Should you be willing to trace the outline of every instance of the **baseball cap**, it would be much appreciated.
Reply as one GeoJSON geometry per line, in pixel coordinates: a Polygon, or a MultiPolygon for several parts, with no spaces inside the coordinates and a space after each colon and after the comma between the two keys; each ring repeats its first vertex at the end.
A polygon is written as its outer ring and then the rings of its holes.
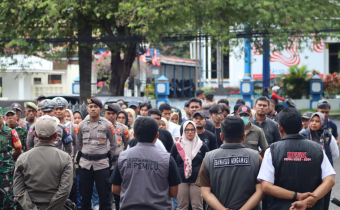
{"type": "Polygon", "coordinates": [[[94,97],[93,97],[89,99],[87,99],[87,103],[89,104],[93,103],[97,105],[101,108],[103,108],[103,106],[102,102],[98,99],[94,97]]]}
{"type": "Polygon", "coordinates": [[[319,100],[317,103],[317,107],[321,105],[322,104],[326,104],[330,105],[330,104],[327,100],[321,99],[323,100],[319,100]]]}
{"type": "Polygon", "coordinates": [[[137,101],[133,100],[129,102],[128,105],[129,109],[132,105],[133,106],[139,107],[139,103],[137,101]]]}
{"type": "Polygon", "coordinates": [[[37,105],[32,102],[25,102],[24,105],[25,108],[31,108],[35,110],[36,111],[38,111],[38,107],[36,106],[37,105]]]}
{"type": "Polygon", "coordinates": [[[107,105],[106,103],[104,107],[105,111],[115,111],[113,112],[118,113],[119,110],[118,109],[115,105],[108,103],[107,105]]]}
{"type": "Polygon", "coordinates": [[[245,113],[251,115],[252,113],[252,112],[251,108],[245,105],[241,105],[243,106],[240,106],[238,110],[238,114],[244,114],[245,113]]]}
{"type": "Polygon", "coordinates": [[[16,110],[23,111],[21,109],[21,105],[18,103],[14,103],[10,106],[16,110]]]}
{"type": "Polygon", "coordinates": [[[56,97],[51,100],[55,102],[56,102],[57,106],[57,107],[62,108],[66,107],[65,108],[69,107],[68,106],[68,103],[66,99],[62,97],[56,97]]]}
{"type": "Polygon", "coordinates": [[[37,105],[40,106],[42,111],[51,111],[58,105],[55,102],[50,99],[46,99],[42,101],[37,105]]]}
{"type": "Polygon", "coordinates": [[[306,119],[310,119],[313,113],[314,112],[305,112],[302,116],[302,118],[306,119]]]}
{"type": "Polygon", "coordinates": [[[195,118],[195,116],[199,115],[203,118],[206,118],[205,113],[202,111],[198,111],[193,114],[193,118],[195,118]]]}
{"type": "Polygon", "coordinates": [[[35,130],[39,138],[40,137],[49,137],[55,133],[56,133],[58,125],[60,122],[58,119],[58,118],[47,115],[41,117],[39,117],[35,125],[35,130]]]}
{"type": "Polygon", "coordinates": [[[16,114],[16,112],[14,108],[12,107],[8,107],[4,108],[4,115],[8,115],[6,114],[10,113],[16,114]]]}

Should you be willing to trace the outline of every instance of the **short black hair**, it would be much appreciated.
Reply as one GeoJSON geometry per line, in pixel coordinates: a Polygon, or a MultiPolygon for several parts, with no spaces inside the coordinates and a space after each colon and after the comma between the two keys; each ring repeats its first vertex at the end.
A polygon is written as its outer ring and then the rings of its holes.
{"type": "Polygon", "coordinates": [[[221,126],[221,131],[224,138],[225,142],[232,143],[241,143],[245,130],[245,125],[243,121],[240,117],[236,116],[228,116],[222,121],[221,126]]]}
{"type": "Polygon", "coordinates": [[[206,100],[210,100],[209,101],[213,100],[214,96],[215,95],[210,93],[206,95],[205,96],[206,100]]]}
{"type": "Polygon", "coordinates": [[[270,104],[269,99],[267,97],[263,96],[262,96],[258,98],[257,97],[255,104],[256,105],[258,101],[266,101],[268,103],[268,107],[270,104]]]}
{"type": "Polygon", "coordinates": [[[148,116],[143,116],[145,117],[138,117],[135,122],[134,125],[134,134],[135,134],[138,141],[139,142],[141,142],[152,143],[154,140],[159,128],[159,125],[157,121],[153,118],[148,116]]]}
{"type": "Polygon", "coordinates": [[[209,114],[217,114],[219,110],[222,110],[222,106],[220,105],[212,105],[209,110],[209,114]]]}
{"type": "Polygon", "coordinates": [[[199,89],[199,90],[196,91],[196,96],[198,96],[204,93],[204,91],[199,89]]]}
{"type": "Polygon", "coordinates": [[[190,104],[193,102],[196,102],[200,104],[201,108],[202,106],[202,101],[198,98],[194,97],[190,99],[189,99],[188,103],[190,108],[190,104]]]}
{"type": "Polygon", "coordinates": [[[229,106],[229,101],[226,99],[220,99],[217,104],[222,103],[228,104],[226,105],[229,106]]]}
{"type": "Polygon", "coordinates": [[[318,104],[317,109],[327,109],[327,108],[331,109],[331,107],[329,103],[323,103],[319,105],[318,104]]]}
{"type": "Polygon", "coordinates": [[[160,110],[153,108],[155,109],[152,109],[148,110],[148,116],[152,116],[150,115],[155,114],[161,117],[162,117],[162,115],[160,111],[160,110]]]}
{"type": "Polygon", "coordinates": [[[150,103],[143,103],[139,106],[141,110],[144,106],[147,107],[148,110],[152,109],[152,107],[150,103]]]}
{"type": "Polygon", "coordinates": [[[223,113],[225,111],[227,111],[228,114],[230,114],[230,110],[227,106],[223,105],[220,105],[222,108],[223,113]]]}
{"type": "Polygon", "coordinates": [[[284,130],[286,133],[287,134],[298,134],[300,131],[302,123],[302,116],[300,112],[296,109],[291,107],[290,108],[286,108],[280,111],[279,116],[279,121],[278,119],[279,124],[284,130]]]}
{"type": "Polygon", "coordinates": [[[240,106],[244,106],[241,104],[236,104],[233,109],[234,109],[234,113],[236,113],[238,110],[240,106]]]}
{"type": "Polygon", "coordinates": [[[160,109],[161,113],[165,110],[171,110],[171,106],[170,105],[166,103],[163,103],[159,106],[159,111],[160,109]]]}
{"type": "Polygon", "coordinates": [[[236,104],[240,104],[245,105],[245,100],[243,99],[238,99],[236,103],[236,104]]]}
{"type": "Polygon", "coordinates": [[[270,103],[275,105],[276,104],[274,100],[273,99],[269,99],[269,101],[270,103]]]}

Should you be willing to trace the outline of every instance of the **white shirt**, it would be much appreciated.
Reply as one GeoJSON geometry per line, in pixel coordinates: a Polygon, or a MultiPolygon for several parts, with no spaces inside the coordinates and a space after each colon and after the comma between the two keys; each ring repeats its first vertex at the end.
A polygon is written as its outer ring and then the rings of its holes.
{"type": "Polygon", "coordinates": [[[176,124],[170,121],[168,121],[169,125],[169,131],[171,134],[173,138],[177,138],[178,137],[179,139],[180,135],[180,127],[176,124]]]}
{"type": "MultiPolygon", "coordinates": [[[[157,139],[155,143],[155,146],[161,150],[167,152],[167,151],[162,142],[158,139],[157,139]]],[[[130,149],[130,145],[128,145],[127,149],[130,149]]]]}
{"type": "Polygon", "coordinates": [[[339,150],[336,140],[332,134],[332,138],[330,144],[330,150],[333,161],[333,164],[335,160],[339,158],[339,150]]]}
{"type": "MultiPolygon", "coordinates": [[[[274,184],[275,178],[275,171],[274,167],[272,163],[272,158],[270,150],[270,148],[268,148],[265,153],[261,166],[257,179],[261,182],[262,181],[266,181],[270,182],[274,184]]],[[[324,151],[323,152],[323,160],[321,165],[322,175],[322,179],[323,179],[330,175],[334,175],[335,177],[336,172],[335,172],[326,155],[324,151]]]]}

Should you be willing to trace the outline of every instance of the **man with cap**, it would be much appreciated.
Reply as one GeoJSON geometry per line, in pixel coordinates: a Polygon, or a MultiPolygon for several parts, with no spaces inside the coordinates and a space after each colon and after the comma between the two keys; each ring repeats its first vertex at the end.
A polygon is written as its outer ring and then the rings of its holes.
{"type": "Polygon", "coordinates": [[[17,116],[15,110],[11,107],[6,107],[4,110],[5,119],[6,123],[5,125],[12,129],[17,131],[18,135],[22,145],[22,152],[27,151],[27,147],[26,143],[27,137],[27,133],[28,131],[21,125],[17,122],[17,116]]]}
{"type": "Polygon", "coordinates": [[[243,121],[245,125],[245,131],[246,137],[244,141],[242,143],[245,147],[258,151],[259,146],[263,152],[262,155],[263,156],[265,150],[267,149],[268,145],[265,135],[262,129],[254,125],[249,121],[252,117],[252,115],[250,107],[243,105],[241,106],[240,106],[238,111],[238,115],[243,121]]]}
{"type": "Polygon", "coordinates": [[[196,181],[196,185],[200,186],[202,196],[209,206],[206,209],[210,210],[215,209],[246,209],[244,210],[258,209],[258,205],[264,195],[261,188],[261,184],[256,179],[259,171],[262,159],[256,151],[246,148],[241,143],[245,138],[245,126],[243,121],[237,116],[227,116],[222,122],[222,129],[221,138],[224,143],[221,147],[213,151],[207,153],[202,163],[198,177],[196,181]]]}
{"type": "Polygon", "coordinates": [[[32,102],[25,102],[24,104],[25,110],[24,112],[26,116],[24,119],[24,120],[28,122],[30,127],[34,124],[36,123],[36,119],[37,119],[36,117],[38,109],[38,106],[32,102]]]}
{"type": "MultiPolygon", "coordinates": [[[[116,121],[117,114],[119,110],[118,109],[115,105],[108,103],[109,104],[105,104],[104,108],[105,110],[103,114],[105,118],[113,124],[116,132],[115,133],[117,141],[118,146],[113,156],[112,161],[112,165],[110,169],[110,171],[114,169],[113,168],[118,158],[120,153],[127,148],[129,139],[129,133],[128,128],[127,126],[116,121]]],[[[120,197],[119,195],[114,194],[115,200],[116,210],[118,210],[119,209],[120,197]]]]}
{"type": "Polygon", "coordinates": [[[46,99],[47,98],[43,95],[38,96],[35,100],[36,100],[36,105],[37,105],[42,101],[46,99]]]}
{"type": "Polygon", "coordinates": [[[77,161],[80,167],[80,182],[81,188],[80,193],[82,197],[81,204],[81,210],[91,210],[91,201],[93,190],[93,186],[95,181],[98,192],[100,205],[100,210],[111,210],[110,192],[110,188],[108,181],[110,174],[110,165],[112,162],[112,158],[117,148],[117,144],[114,125],[106,119],[99,117],[103,107],[102,102],[96,98],[86,99],[88,104],[87,109],[90,118],[82,121],[75,129],[77,137],[76,151],[78,151],[77,161]]]}
{"type": "Polygon", "coordinates": [[[305,130],[307,129],[309,125],[310,119],[313,114],[312,112],[306,112],[302,115],[302,119],[303,129],[301,131],[305,130]]]}
{"type": "Polygon", "coordinates": [[[316,112],[320,112],[320,113],[324,114],[324,115],[327,120],[327,128],[332,134],[336,140],[339,145],[339,139],[338,135],[337,126],[335,122],[328,118],[330,113],[331,107],[330,103],[326,100],[319,100],[317,104],[317,108],[316,112]]]}
{"type": "MultiPolygon", "coordinates": [[[[72,155],[72,145],[73,139],[69,132],[63,125],[59,124],[57,129],[58,135],[58,137],[54,143],[55,143],[56,148],[60,149],[66,152],[70,155],[72,155]]],[[[46,115],[55,116],[55,109],[57,105],[55,102],[49,99],[46,99],[42,101],[41,100],[40,104],[43,115],[46,115]]],[[[38,138],[35,134],[35,125],[34,125],[29,129],[28,133],[27,142],[27,146],[29,150],[33,148],[38,142],[38,138]]]]}
{"type": "Polygon", "coordinates": [[[35,125],[35,134],[39,139],[39,143],[32,149],[19,157],[15,166],[14,179],[14,194],[16,199],[24,209],[40,210],[51,209],[65,210],[64,205],[70,193],[73,181],[74,173],[73,165],[71,157],[66,153],[56,148],[54,143],[58,137],[59,120],[55,117],[45,115],[38,119],[35,125]]]}
{"type": "Polygon", "coordinates": [[[137,101],[133,100],[128,103],[128,108],[130,108],[134,110],[137,117],[139,116],[138,113],[140,109],[139,104],[137,101]]]}
{"type": "Polygon", "coordinates": [[[22,114],[21,105],[18,103],[14,103],[10,106],[16,111],[16,113],[18,123],[22,126],[27,130],[30,128],[28,127],[30,127],[28,122],[22,119],[20,119],[20,118],[22,114]]]}
{"type": "Polygon", "coordinates": [[[15,202],[13,194],[13,182],[12,169],[14,168],[15,162],[21,153],[21,149],[22,147],[21,142],[17,133],[16,130],[10,128],[6,126],[3,119],[3,114],[1,106],[0,108],[0,166],[1,164],[0,171],[0,188],[1,194],[5,193],[4,197],[0,197],[0,209],[11,209],[9,210],[15,209],[15,202]]]}
{"type": "Polygon", "coordinates": [[[204,111],[197,111],[199,112],[195,112],[193,116],[193,121],[196,125],[197,130],[197,134],[201,141],[203,141],[208,147],[210,152],[211,151],[217,148],[217,143],[216,136],[212,133],[209,131],[204,129],[204,127],[206,123],[206,117],[204,111]]]}

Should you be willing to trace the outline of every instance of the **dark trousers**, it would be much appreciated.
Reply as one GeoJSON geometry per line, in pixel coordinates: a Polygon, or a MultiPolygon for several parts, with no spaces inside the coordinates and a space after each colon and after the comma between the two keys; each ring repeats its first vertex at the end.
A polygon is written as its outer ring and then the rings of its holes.
{"type": "Polygon", "coordinates": [[[120,196],[115,194],[113,194],[115,200],[115,204],[116,210],[120,210],[120,196]]]}
{"type": "Polygon", "coordinates": [[[91,202],[93,190],[93,185],[95,181],[98,192],[100,209],[101,210],[111,210],[110,194],[109,175],[109,168],[104,169],[100,170],[94,171],[92,166],[90,170],[84,169],[80,169],[80,193],[82,197],[81,204],[81,209],[84,210],[92,210],[91,206],[91,202]]]}
{"type": "Polygon", "coordinates": [[[331,193],[332,190],[330,190],[324,197],[324,208],[322,209],[326,210],[330,209],[329,208],[330,201],[331,193]]]}
{"type": "Polygon", "coordinates": [[[70,200],[76,204],[77,204],[77,181],[76,177],[73,181],[73,183],[69,197],[70,200]]]}

